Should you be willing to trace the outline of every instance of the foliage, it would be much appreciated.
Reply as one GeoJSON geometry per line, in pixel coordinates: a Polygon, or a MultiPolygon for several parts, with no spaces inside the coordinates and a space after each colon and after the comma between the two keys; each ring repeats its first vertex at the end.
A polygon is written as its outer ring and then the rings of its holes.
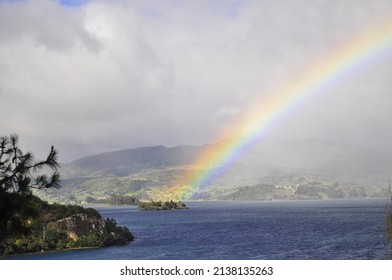
{"type": "Polygon", "coordinates": [[[75,205],[64,205],[56,203],[55,203],[51,205],[48,209],[51,214],[52,215],[47,215],[46,221],[48,222],[60,220],[60,219],[74,215],[82,213],[84,213],[97,218],[101,218],[101,215],[94,209],[90,208],[86,208],[86,209],[81,206],[75,205]]]}
{"type": "Polygon", "coordinates": [[[0,239],[16,233],[24,233],[27,229],[25,225],[26,220],[35,216],[40,212],[32,198],[32,189],[40,189],[59,188],[60,175],[57,171],[58,166],[57,159],[58,154],[55,148],[52,146],[46,160],[36,161],[31,153],[23,153],[19,147],[19,140],[17,135],[0,136],[0,239]],[[40,172],[44,167],[50,167],[54,172],[49,176],[40,172]]]}
{"type": "Polygon", "coordinates": [[[49,154],[46,160],[42,161],[34,162],[34,156],[30,153],[23,153],[18,146],[19,140],[17,135],[11,135],[11,137],[5,136],[0,137],[0,184],[2,191],[8,193],[27,194],[31,194],[31,188],[43,189],[44,188],[59,187],[59,179],[60,175],[57,171],[58,166],[57,159],[58,154],[55,148],[52,146],[49,154]],[[50,167],[55,171],[49,179],[47,175],[40,174],[33,178],[32,173],[35,173],[44,167],[50,167]]]}
{"type": "Polygon", "coordinates": [[[118,245],[123,245],[127,244],[131,241],[133,241],[134,237],[127,227],[119,227],[114,219],[109,219],[109,218],[105,220],[105,226],[107,234],[104,239],[104,244],[105,246],[118,245]]]}
{"type": "Polygon", "coordinates": [[[33,195],[32,190],[37,189],[55,189],[60,188],[59,182],[60,176],[57,170],[59,166],[57,162],[57,151],[52,147],[46,160],[35,161],[31,153],[23,153],[18,146],[18,139],[16,135],[0,137],[0,255],[4,255],[86,247],[97,247],[118,244],[126,244],[134,239],[128,228],[117,226],[114,220],[109,222],[105,221],[96,210],[75,205],[50,204],[33,195]],[[49,177],[41,171],[46,167],[52,168],[53,172],[49,177]]]}
{"type": "Polygon", "coordinates": [[[27,253],[67,249],[93,247],[98,247],[129,244],[134,238],[132,234],[127,227],[122,227],[117,225],[114,219],[103,219],[99,212],[91,208],[84,208],[80,206],[72,205],[49,204],[33,195],[27,201],[30,206],[40,213],[23,226],[27,229],[22,232],[9,235],[0,241],[0,255],[5,255],[21,253],[27,253]]]}
{"type": "Polygon", "coordinates": [[[188,209],[188,207],[184,203],[180,201],[174,203],[172,199],[171,201],[167,201],[163,202],[162,201],[140,202],[138,204],[138,209],[143,211],[160,210],[171,210],[188,209]]]}
{"type": "Polygon", "coordinates": [[[89,203],[109,204],[112,205],[137,205],[138,201],[138,200],[135,196],[123,195],[113,194],[108,197],[109,198],[94,199],[94,198],[90,196],[86,197],[86,202],[89,203]]]}

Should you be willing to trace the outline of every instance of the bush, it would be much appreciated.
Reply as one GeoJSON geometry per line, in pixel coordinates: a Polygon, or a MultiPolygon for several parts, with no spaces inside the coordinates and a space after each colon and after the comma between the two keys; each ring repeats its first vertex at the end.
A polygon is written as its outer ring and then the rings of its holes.
{"type": "Polygon", "coordinates": [[[113,219],[109,219],[109,218],[105,220],[105,224],[106,230],[107,232],[104,240],[104,244],[105,246],[118,245],[124,245],[134,240],[134,237],[127,227],[123,227],[117,226],[117,222],[113,219]]]}

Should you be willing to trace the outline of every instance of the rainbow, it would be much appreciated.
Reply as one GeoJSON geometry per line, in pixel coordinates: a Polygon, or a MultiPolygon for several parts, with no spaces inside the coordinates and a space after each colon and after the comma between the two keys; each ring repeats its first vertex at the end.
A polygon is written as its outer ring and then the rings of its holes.
{"type": "Polygon", "coordinates": [[[362,32],[357,36],[331,52],[312,64],[305,73],[270,92],[269,98],[254,101],[246,113],[227,130],[218,135],[217,139],[228,139],[217,145],[212,145],[201,153],[193,163],[192,171],[185,171],[180,178],[172,182],[172,186],[191,186],[194,190],[206,184],[213,178],[221,176],[229,166],[241,156],[249,151],[253,145],[262,139],[266,134],[278,121],[286,116],[296,108],[325,91],[329,86],[339,83],[346,76],[367,65],[392,47],[392,22],[389,21],[362,32]]]}

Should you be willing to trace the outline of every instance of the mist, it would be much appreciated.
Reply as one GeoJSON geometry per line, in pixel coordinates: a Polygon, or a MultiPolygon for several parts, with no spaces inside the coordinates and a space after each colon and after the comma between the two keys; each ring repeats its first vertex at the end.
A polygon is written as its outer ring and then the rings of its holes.
{"type": "MultiPolygon", "coordinates": [[[[392,3],[388,1],[272,1],[124,1],[64,1],[0,1],[0,130],[2,135],[18,133],[23,148],[35,152],[37,157],[44,157],[52,144],[60,150],[60,160],[65,162],[97,153],[149,145],[197,145],[218,141],[220,133],[247,112],[254,101],[274,92],[270,90],[282,84],[355,36],[390,18],[392,11],[392,3]]],[[[267,139],[290,140],[317,138],[392,154],[392,93],[392,43],[384,51],[373,56],[317,96],[284,116],[266,135],[267,139]]]]}

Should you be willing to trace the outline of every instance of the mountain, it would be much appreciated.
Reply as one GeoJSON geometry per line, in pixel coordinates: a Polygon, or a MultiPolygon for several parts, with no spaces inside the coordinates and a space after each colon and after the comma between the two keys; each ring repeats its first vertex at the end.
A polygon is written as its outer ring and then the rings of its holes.
{"type": "Polygon", "coordinates": [[[179,146],[175,147],[153,146],[104,153],[82,158],[62,166],[63,188],[39,193],[46,198],[53,201],[67,202],[72,201],[80,202],[91,201],[101,198],[106,198],[112,195],[135,196],[141,199],[199,199],[203,200],[220,199],[238,200],[261,199],[298,199],[321,198],[367,197],[384,196],[387,178],[392,172],[392,155],[336,143],[320,139],[308,139],[293,141],[262,141],[225,170],[224,174],[208,181],[197,189],[193,186],[171,186],[172,182],[181,177],[186,172],[201,172],[200,167],[192,165],[197,156],[207,149],[213,149],[216,144],[221,146],[222,142],[197,146],[179,146]]]}
{"type": "Polygon", "coordinates": [[[163,146],[153,146],[149,147],[143,147],[132,149],[109,152],[82,158],[68,164],[63,164],[63,172],[66,177],[81,177],[79,176],[95,177],[116,176],[120,177],[129,175],[148,169],[164,169],[171,166],[179,166],[189,164],[203,148],[203,146],[180,146],[172,148],[167,148],[163,146]]]}

